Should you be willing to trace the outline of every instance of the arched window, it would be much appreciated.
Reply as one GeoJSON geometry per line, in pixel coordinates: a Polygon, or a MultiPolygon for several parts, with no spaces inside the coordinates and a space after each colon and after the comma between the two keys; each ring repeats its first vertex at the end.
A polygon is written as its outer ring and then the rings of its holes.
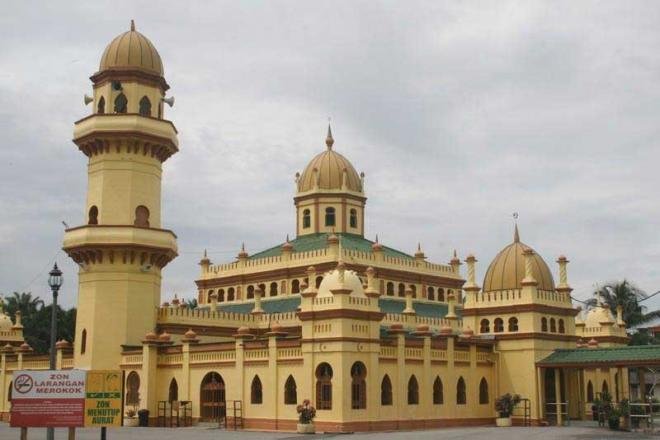
{"type": "Polygon", "coordinates": [[[441,380],[439,376],[437,376],[433,384],[433,404],[443,404],[444,397],[443,394],[443,385],[441,380]]]}
{"type": "Polygon", "coordinates": [[[104,114],[105,112],[105,100],[103,96],[99,99],[97,107],[97,113],[100,114],[104,114]]]}
{"type": "Polygon", "coordinates": [[[444,289],[440,288],[439,287],[437,296],[438,301],[444,302],[445,300],[445,294],[444,289]]]}
{"type": "Polygon", "coordinates": [[[224,302],[225,300],[225,293],[224,289],[219,289],[218,292],[218,302],[224,302]]]}
{"type": "Polygon", "coordinates": [[[249,285],[247,288],[247,299],[253,299],[254,297],[254,287],[253,285],[249,285]]]}
{"type": "Polygon", "coordinates": [[[351,405],[352,409],[366,409],[366,366],[361,362],[355,362],[351,368],[351,405]]]}
{"type": "Polygon", "coordinates": [[[392,282],[388,282],[386,286],[386,292],[387,296],[394,296],[394,285],[392,282]]]}
{"type": "Polygon", "coordinates": [[[272,282],[270,285],[269,294],[271,296],[277,296],[278,292],[278,286],[276,282],[272,282]]]}
{"type": "Polygon", "coordinates": [[[604,380],[602,384],[601,391],[602,394],[606,394],[605,393],[609,394],[609,388],[607,383],[608,382],[604,380]]]}
{"type": "Polygon", "coordinates": [[[357,213],[356,209],[351,209],[350,211],[349,224],[351,228],[357,228],[358,226],[357,227],[358,222],[357,213]]]}
{"type": "Polygon", "coordinates": [[[126,96],[122,93],[115,98],[114,105],[114,113],[126,113],[127,111],[127,100],[126,96]]]}
{"type": "Polygon", "coordinates": [[[408,405],[417,405],[419,402],[419,388],[417,380],[415,376],[416,375],[412,375],[409,380],[408,385],[408,405]]]}
{"type": "Polygon", "coordinates": [[[592,382],[589,379],[587,386],[587,402],[593,402],[594,398],[594,391],[592,382]]]}
{"type": "Polygon", "coordinates": [[[138,227],[149,227],[149,218],[150,214],[148,208],[140,204],[135,210],[135,216],[134,225],[138,227]]]}
{"type": "Polygon", "coordinates": [[[257,374],[254,376],[251,386],[251,404],[262,404],[263,397],[262,388],[262,384],[257,374]]]}
{"type": "Polygon", "coordinates": [[[294,279],[291,284],[291,293],[300,293],[300,282],[298,279],[294,279]]]}
{"type": "Polygon", "coordinates": [[[325,211],[325,226],[335,226],[335,208],[331,207],[327,207],[325,211]]]}
{"type": "Polygon", "coordinates": [[[333,374],[331,366],[326,362],[319,364],[316,370],[316,405],[317,409],[322,409],[327,410],[332,409],[332,378],[333,374]]]}
{"type": "Polygon", "coordinates": [[[562,334],[565,333],[564,319],[559,319],[558,322],[558,332],[562,334]]]}
{"type": "Polygon", "coordinates": [[[98,224],[98,209],[96,205],[94,205],[90,207],[88,214],[88,224],[90,225],[94,225],[98,224]]]}
{"type": "Polygon", "coordinates": [[[323,279],[323,277],[321,276],[317,276],[315,282],[316,289],[318,289],[320,286],[323,279]]]}
{"type": "Polygon", "coordinates": [[[510,317],[508,323],[508,331],[511,332],[517,332],[518,330],[518,319],[515,317],[510,317]]]}
{"type": "Polygon", "coordinates": [[[490,324],[488,319],[482,319],[480,323],[480,333],[489,333],[490,331],[490,324]]]}
{"type": "Polygon", "coordinates": [[[428,287],[427,290],[427,299],[432,301],[435,300],[435,296],[434,289],[433,287],[428,287]]]}
{"type": "Polygon", "coordinates": [[[227,301],[234,301],[235,297],[235,289],[232,287],[231,286],[228,290],[227,295],[227,301]]]}
{"type": "Polygon", "coordinates": [[[218,421],[220,417],[226,415],[225,404],[225,384],[223,378],[216,372],[210,372],[205,375],[200,385],[200,417],[202,421],[218,421]]]}
{"type": "Polygon", "coordinates": [[[84,328],[81,334],[81,341],[80,352],[81,354],[85,354],[86,350],[86,346],[87,332],[84,328]]]}
{"type": "Polygon", "coordinates": [[[177,382],[175,378],[172,378],[172,379],[169,386],[168,401],[170,402],[174,402],[178,401],[178,386],[177,382]]]}
{"type": "Polygon", "coordinates": [[[211,297],[214,292],[215,291],[211,289],[211,290],[208,291],[207,298],[207,303],[211,303],[212,302],[212,298],[211,297]]]}
{"type": "Polygon", "coordinates": [[[496,318],[494,321],[494,332],[498,333],[504,331],[504,327],[503,320],[500,318],[496,318]]]}
{"type": "Polygon", "coordinates": [[[466,404],[466,387],[464,379],[460,376],[457,383],[456,402],[456,403],[462,405],[466,404]]]}
{"type": "Polygon", "coordinates": [[[398,288],[398,296],[401,297],[405,297],[405,286],[403,283],[399,283],[398,288]]]}
{"type": "Polygon", "coordinates": [[[489,404],[488,384],[485,378],[482,378],[480,382],[479,389],[479,403],[482,404],[489,404]]]}
{"type": "Polygon", "coordinates": [[[126,381],[126,398],[125,404],[128,406],[138,406],[140,403],[139,389],[140,385],[140,377],[135,371],[131,371],[128,375],[126,381]]]}
{"type": "Polygon", "coordinates": [[[555,333],[557,329],[556,328],[556,322],[554,318],[551,318],[550,321],[550,332],[555,333]]]}
{"type": "Polygon", "coordinates": [[[414,285],[410,285],[409,287],[412,292],[412,296],[413,298],[417,298],[416,286],[414,285]]]}
{"type": "Polygon", "coordinates": [[[381,383],[381,405],[388,406],[392,405],[393,400],[392,395],[392,386],[391,381],[388,375],[385,375],[381,383]]]}
{"type": "Polygon", "coordinates": [[[306,229],[310,227],[311,225],[311,218],[310,211],[309,209],[305,209],[303,212],[303,228],[306,229]]]}
{"type": "Polygon", "coordinates": [[[140,115],[145,116],[151,116],[151,103],[147,96],[143,96],[140,101],[139,104],[139,111],[140,115]]]}
{"type": "Polygon", "coordinates": [[[547,332],[548,330],[548,326],[547,319],[544,317],[542,317],[541,322],[541,329],[543,332],[547,332]]]}
{"type": "Polygon", "coordinates": [[[297,404],[297,386],[295,380],[290,374],[285,383],[284,396],[284,404],[293,404],[293,405],[297,404]]]}

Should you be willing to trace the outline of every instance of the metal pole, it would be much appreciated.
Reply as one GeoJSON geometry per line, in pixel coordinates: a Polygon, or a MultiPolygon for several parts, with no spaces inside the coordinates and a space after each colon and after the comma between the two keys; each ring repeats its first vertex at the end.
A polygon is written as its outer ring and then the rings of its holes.
{"type": "Polygon", "coordinates": [[[101,427],[101,440],[107,440],[107,427],[101,427]]]}
{"type": "MultiPolygon", "coordinates": [[[[58,287],[52,287],[53,301],[52,305],[51,318],[50,353],[49,362],[49,366],[50,370],[56,370],[56,349],[57,317],[57,305],[58,287]]],[[[47,440],[54,440],[54,428],[50,427],[51,428],[47,428],[47,440]]]]}

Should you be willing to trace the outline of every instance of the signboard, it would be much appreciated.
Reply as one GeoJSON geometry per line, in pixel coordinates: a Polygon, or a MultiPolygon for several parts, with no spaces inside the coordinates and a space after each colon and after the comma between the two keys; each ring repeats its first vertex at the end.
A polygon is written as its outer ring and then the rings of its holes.
{"type": "Polygon", "coordinates": [[[122,410],[122,372],[111,370],[92,370],[87,373],[85,407],[84,427],[88,427],[121,426],[123,417],[122,410]]]}
{"type": "Polygon", "coordinates": [[[83,426],[83,419],[85,399],[85,380],[86,372],[78,370],[65,370],[29,371],[14,371],[12,386],[12,401],[10,426],[15,427],[78,427],[83,426]]]}

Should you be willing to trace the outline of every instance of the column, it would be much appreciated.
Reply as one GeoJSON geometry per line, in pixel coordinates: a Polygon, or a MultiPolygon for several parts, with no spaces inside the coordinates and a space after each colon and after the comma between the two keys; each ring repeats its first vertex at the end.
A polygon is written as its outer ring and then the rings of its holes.
{"type": "Polygon", "coordinates": [[[561,403],[562,399],[561,398],[561,368],[554,368],[554,376],[555,400],[555,411],[557,414],[557,425],[562,427],[563,423],[562,407],[561,403]]]}

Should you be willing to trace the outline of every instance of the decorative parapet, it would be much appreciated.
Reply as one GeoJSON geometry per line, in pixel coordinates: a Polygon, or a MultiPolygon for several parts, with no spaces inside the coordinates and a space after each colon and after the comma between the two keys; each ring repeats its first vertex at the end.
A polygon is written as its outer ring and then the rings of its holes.
{"type": "MultiPolygon", "coordinates": [[[[244,262],[236,261],[229,263],[208,266],[202,273],[202,279],[210,279],[286,268],[313,265],[337,261],[336,255],[329,251],[329,247],[315,250],[302,252],[292,252],[289,258],[284,258],[280,255],[249,259],[244,262]]],[[[341,257],[346,263],[360,265],[371,266],[385,269],[404,270],[408,269],[417,273],[452,278],[461,278],[450,265],[431,263],[427,261],[384,255],[380,259],[372,252],[367,252],[349,249],[341,249],[341,257]]]]}
{"type": "Polygon", "coordinates": [[[515,305],[518,305],[524,302],[528,302],[559,307],[572,307],[570,295],[554,291],[536,290],[532,297],[529,297],[529,292],[525,292],[521,289],[509,290],[489,292],[479,292],[466,297],[465,309],[474,308],[515,305]]]}

